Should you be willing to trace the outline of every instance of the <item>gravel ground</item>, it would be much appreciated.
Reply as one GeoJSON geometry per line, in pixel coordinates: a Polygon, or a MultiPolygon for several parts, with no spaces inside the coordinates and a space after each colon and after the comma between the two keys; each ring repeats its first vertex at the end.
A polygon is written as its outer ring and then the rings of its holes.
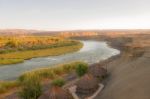
{"type": "Polygon", "coordinates": [[[119,58],[112,62],[108,65],[108,70],[110,74],[110,75],[107,80],[107,84],[104,89],[95,99],[150,99],[150,49],[147,49],[144,55],[138,58],[134,59],[132,59],[126,55],[123,55],[119,58]]]}

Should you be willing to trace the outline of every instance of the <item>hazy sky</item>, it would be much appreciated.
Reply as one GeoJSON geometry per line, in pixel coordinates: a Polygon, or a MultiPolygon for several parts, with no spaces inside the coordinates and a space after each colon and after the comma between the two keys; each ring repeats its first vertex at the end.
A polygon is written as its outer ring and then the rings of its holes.
{"type": "Polygon", "coordinates": [[[118,29],[133,28],[150,28],[150,0],[0,0],[0,28],[4,29],[5,28],[16,28],[35,29],[56,30],[61,30],[80,29],[115,29],[120,28],[118,29]]]}

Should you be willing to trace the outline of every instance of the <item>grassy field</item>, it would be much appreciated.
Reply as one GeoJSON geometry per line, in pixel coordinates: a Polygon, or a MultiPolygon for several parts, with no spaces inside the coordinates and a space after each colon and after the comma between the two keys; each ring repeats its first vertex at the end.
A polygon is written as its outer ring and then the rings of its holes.
{"type": "Polygon", "coordinates": [[[32,76],[36,76],[40,77],[41,83],[44,79],[48,79],[53,80],[57,78],[60,78],[63,74],[67,74],[73,71],[75,71],[75,70],[77,66],[82,64],[83,65],[87,65],[86,63],[82,62],[70,62],[72,63],[65,64],[61,64],[56,66],[44,68],[37,69],[32,71],[26,72],[19,77],[16,81],[1,81],[0,84],[0,94],[2,94],[7,92],[11,89],[16,88],[22,87],[21,86],[23,82],[24,81],[30,77],[32,76]]]}
{"type": "Polygon", "coordinates": [[[12,44],[9,42],[13,40],[8,40],[13,38],[6,38],[6,40],[4,40],[4,38],[0,40],[0,42],[4,42],[3,43],[3,44],[1,43],[0,52],[0,65],[9,64],[13,64],[23,62],[25,60],[37,57],[52,56],[54,56],[68,53],[76,51],[80,49],[83,45],[79,41],[67,40],[61,38],[51,37],[28,37],[25,39],[24,37],[24,41],[20,40],[20,42],[16,37],[12,44]],[[29,44],[31,43],[32,41],[32,44],[29,44]],[[14,42],[15,40],[15,44],[14,42]],[[47,40],[47,44],[46,42],[47,40]],[[29,42],[30,40],[30,43],[29,42]]]}

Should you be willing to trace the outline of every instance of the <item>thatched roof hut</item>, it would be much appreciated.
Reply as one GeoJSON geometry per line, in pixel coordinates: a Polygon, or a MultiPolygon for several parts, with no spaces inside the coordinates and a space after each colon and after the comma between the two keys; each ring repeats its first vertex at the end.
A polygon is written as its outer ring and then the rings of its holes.
{"type": "Polygon", "coordinates": [[[98,88],[98,82],[96,78],[95,78],[90,74],[85,74],[84,76],[80,78],[81,79],[77,82],[76,86],[77,85],[76,93],[81,94],[91,94],[95,92],[98,88]]]}
{"type": "Polygon", "coordinates": [[[73,99],[72,95],[66,90],[62,89],[62,88],[57,86],[53,86],[50,90],[47,91],[38,98],[41,99],[73,99]]]}
{"type": "Polygon", "coordinates": [[[102,78],[106,76],[107,74],[107,70],[101,66],[97,64],[93,64],[89,70],[89,74],[90,72],[94,77],[101,78],[102,76],[102,78]]]}

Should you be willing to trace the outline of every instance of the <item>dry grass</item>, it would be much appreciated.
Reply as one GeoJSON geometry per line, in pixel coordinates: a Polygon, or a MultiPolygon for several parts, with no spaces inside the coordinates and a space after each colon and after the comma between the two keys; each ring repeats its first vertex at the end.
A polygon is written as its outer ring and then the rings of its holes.
{"type": "Polygon", "coordinates": [[[17,63],[22,62],[27,59],[35,58],[36,57],[53,56],[64,54],[76,51],[80,49],[83,45],[80,42],[72,40],[66,40],[62,38],[52,37],[47,36],[43,37],[23,37],[19,38],[15,37],[0,37],[0,45],[1,43],[0,52],[0,65],[9,64],[13,64],[17,63]]]}
{"type": "Polygon", "coordinates": [[[53,80],[59,78],[64,74],[67,74],[75,70],[78,65],[82,64],[87,65],[86,63],[82,62],[73,62],[66,64],[62,64],[60,65],[47,68],[43,68],[34,70],[32,71],[26,72],[19,77],[18,80],[14,81],[4,81],[0,82],[0,94],[2,94],[7,92],[11,89],[16,88],[22,87],[21,86],[23,82],[24,81],[29,78],[33,76],[36,76],[40,78],[41,82],[45,80],[43,79],[48,79],[53,80]]]}
{"type": "Polygon", "coordinates": [[[73,62],[66,64],[62,64],[60,65],[47,68],[42,68],[27,72],[26,72],[19,77],[19,80],[22,81],[29,77],[30,76],[35,76],[35,75],[41,78],[42,79],[48,79],[46,78],[51,79],[53,79],[58,77],[64,74],[66,74],[75,70],[77,66],[78,67],[80,65],[85,65],[83,66],[88,65],[86,63],[82,62],[73,62]]]}
{"type": "Polygon", "coordinates": [[[4,54],[2,54],[1,53],[0,58],[4,58],[4,59],[8,58],[12,59],[16,58],[14,59],[28,59],[36,57],[50,56],[54,56],[67,53],[70,52],[72,52],[78,50],[83,46],[81,45],[83,44],[79,43],[78,44],[67,46],[53,48],[45,49],[35,50],[21,51],[4,54]]]}
{"type": "Polygon", "coordinates": [[[24,61],[23,59],[0,59],[0,66],[3,65],[9,64],[13,64],[20,63],[24,61]]]}

